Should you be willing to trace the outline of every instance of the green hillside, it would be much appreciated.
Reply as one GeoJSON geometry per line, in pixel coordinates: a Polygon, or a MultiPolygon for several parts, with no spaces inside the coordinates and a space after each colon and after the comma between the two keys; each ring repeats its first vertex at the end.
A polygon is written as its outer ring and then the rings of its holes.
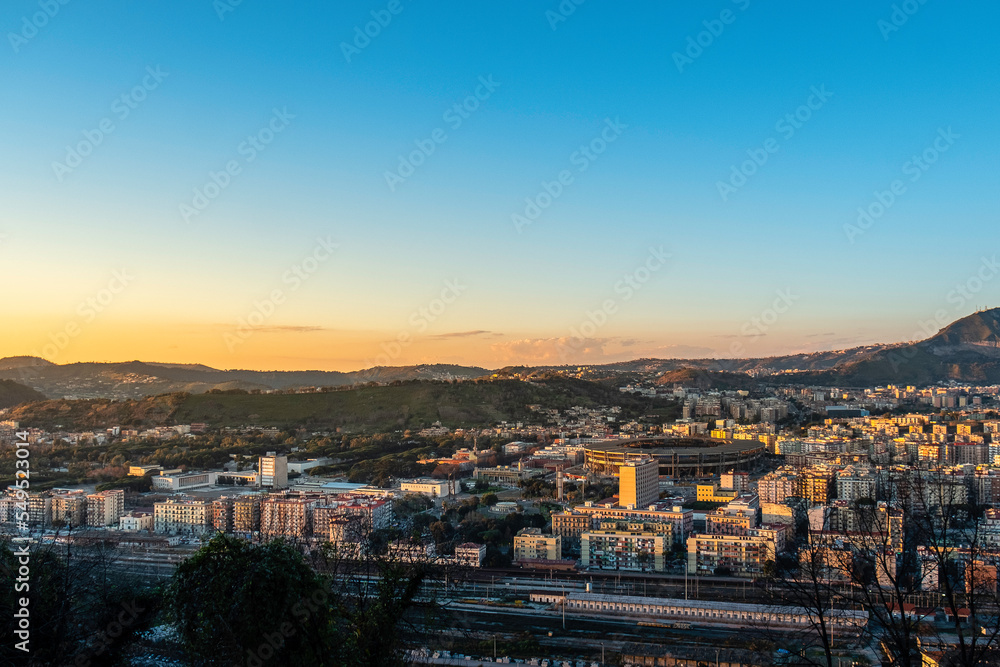
{"type": "Polygon", "coordinates": [[[0,409],[11,407],[22,403],[33,401],[45,400],[45,396],[39,392],[29,387],[10,380],[0,380],[0,409]]]}
{"type": "Polygon", "coordinates": [[[116,426],[155,426],[170,423],[171,416],[187,397],[187,394],[169,394],[133,401],[115,401],[107,399],[57,400],[45,400],[21,405],[13,409],[9,416],[27,426],[44,428],[48,430],[86,430],[116,426]]]}
{"type": "Polygon", "coordinates": [[[101,399],[45,401],[21,406],[15,410],[17,420],[32,426],[86,429],[115,425],[146,426],[206,422],[212,427],[248,425],[272,426],[281,428],[340,429],[347,433],[382,432],[428,427],[436,421],[450,427],[486,426],[504,420],[510,421],[527,420],[533,415],[527,405],[540,404],[548,408],[564,409],[573,406],[620,405],[626,415],[640,414],[650,407],[650,401],[621,393],[611,386],[563,377],[526,382],[511,380],[479,380],[453,383],[412,381],[383,386],[371,386],[319,393],[295,394],[250,394],[246,393],[172,394],[139,400],[113,401],[101,399]]]}

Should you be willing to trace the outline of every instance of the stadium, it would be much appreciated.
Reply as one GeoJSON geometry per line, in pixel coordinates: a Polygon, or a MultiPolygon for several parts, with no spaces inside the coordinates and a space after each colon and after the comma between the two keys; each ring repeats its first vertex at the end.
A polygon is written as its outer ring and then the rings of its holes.
{"type": "MultiPolygon", "coordinates": [[[[677,442],[679,446],[655,446],[657,439],[648,438],[633,440],[613,440],[585,445],[585,464],[588,469],[598,474],[617,475],[619,466],[626,461],[650,457],[657,459],[659,463],[659,474],[677,478],[705,478],[719,475],[730,470],[749,470],[765,452],[765,444],[756,440],[721,440],[688,438],[677,442]]],[[[666,444],[661,438],[658,443],[666,444]]]]}

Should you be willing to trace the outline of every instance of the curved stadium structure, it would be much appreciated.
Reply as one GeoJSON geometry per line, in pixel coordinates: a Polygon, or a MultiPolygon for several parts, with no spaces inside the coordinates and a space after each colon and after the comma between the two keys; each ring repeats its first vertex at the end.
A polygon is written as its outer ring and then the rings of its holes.
{"type": "Polygon", "coordinates": [[[598,474],[617,475],[619,466],[626,461],[652,457],[659,461],[659,475],[668,475],[674,478],[698,478],[715,476],[730,470],[747,470],[765,453],[765,444],[755,440],[720,440],[687,438],[679,442],[679,446],[653,446],[652,443],[664,441],[648,438],[632,440],[612,440],[585,445],[585,466],[598,474]]]}

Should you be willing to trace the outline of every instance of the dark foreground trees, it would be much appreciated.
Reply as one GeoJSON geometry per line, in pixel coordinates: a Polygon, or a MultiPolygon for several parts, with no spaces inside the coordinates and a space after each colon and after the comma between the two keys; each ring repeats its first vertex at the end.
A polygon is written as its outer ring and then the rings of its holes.
{"type": "Polygon", "coordinates": [[[200,665],[286,665],[354,667],[404,665],[400,631],[400,620],[414,602],[423,577],[420,567],[376,556],[357,559],[334,553],[314,553],[308,564],[298,545],[279,540],[259,545],[220,534],[178,568],[168,590],[167,601],[170,616],[193,663],[200,665]]]}
{"type": "Polygon", "coordinates": [[[101,544],[73,545],[3,540],[0,544],[0,634],[4,639],[0,652],[0,665],[73,665],[97,667],[129,664],[129,652],[137,635],[150,627],[159,612],[163,591],[158,584],[133,576],[122,569],[117,550],[101,544]],[[29,636],[26,652],[15,647],[20,641],[17,631],[24,626],[15,614],[20,613],[22,598],[28,601],[26,622],[29,636]]]}

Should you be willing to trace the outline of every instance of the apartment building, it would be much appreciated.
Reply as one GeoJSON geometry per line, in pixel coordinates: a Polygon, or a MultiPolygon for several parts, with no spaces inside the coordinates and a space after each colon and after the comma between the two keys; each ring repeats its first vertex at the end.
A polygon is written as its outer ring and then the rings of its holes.
{"type": "Polygon", "coordinates": [[[567,511],[551,515],[551,530],[553,535],[557,535],[563,537],[563,545],[567,548],[579,546],[581,536],[593,527],[593,521],[591,515],[572,511],[567,511]]]}
{"type": "Polygon", "coordinates": [[[87,525],[93,527],[118,526],[120,517],[124,514],[124,491],[120,489],[114,489],[87,495],[87,525]]]}
{"type": "Polygon", "coordinates": [[[794,497],[799,495],[799,479],[797,474],[789,471],[776,471],[763,476],[758,482],[758,494],[762,503],[783,504],[788,497],[794,497]]]}
{"type": "Polygon", "coordinates": [[[673,542],[671,535],[641,530],[597,530],[584,533],[581,538],[581,564],[583,568],[646,571],[664,571],[667,557],[673,542]]]}
{"type": "Polygon", "coordinates": [[[200,499],[171,498],[167,500],[154,503],[153,524],[155,533],[171,535],[204,535],[212,532],[213,510],[211,501],[200,499]]]}
{"type": "Polygon", "coordinates": [[[848,467],[839,472],[836,478],[837,498],[849,501],[856,501],[863,498],[874,499],[876,495],[877,478],[873,470],[869,468],[862,468],[848,467]]]}
{"type": "Polygon", "coordinates": [[[270,496],[261,503],[261,535],[268,538],[280,537],[295,538],[304,538],[310,535],[312,531],[313,510],[320,499],[308,497],[270,496]]]}
{"type": "Polygon", "coordinates": [[[460,566],[467,567],[481,567],[485,557],[486,551],[486,546],[474,543],[464,543],[455,546],[455,563],[460,566]]]}
{"type": "Polygon", "coordinates": [[[746,536],[698,534],[687,539],[688,553],[688,572],[692,574],[709,575],[719,572],[728,572],[731,576],[748,577],[762,576],[764,563],[773,559],[779,549],[776,540],[784,540],[784,526],[780,529],[752,529],[746,536]]]}
{"type": "Polygon", "coordinates": [[[328,534],[331,522],[343,518],[357,519],[357,529],[364,535],[368,535],[372,531],[390,527],[393,517],[392,504],[384,498],[376,498],[347,494],[329,498],[320,498],[312,510],[312,519],[313,533],[318,536],[324,536],[328,534]]]}
{"type": "Polygon", "coordinates": [[[50,526],[52,519],[52,500],[50,495],[46,494],[37,494],[29,493],[27,500],[28,523],[32,526],[50,526]]]}
{"type": "Polygon", "coordinates": [[[261,495],[255,494],[251,495],[241,495],[234,500],[233,507],[233,530],[235,534],[248,535],[259,532],[261,527],[261,506],[264,499],[261,495]]]}
{"type": "Polygon", "coordinates": [[[212,524],[213,530],[225,533],[230,533],[233,531],[234,519],[234,502],[232,498],[223,496],[212,501],[212,524]]]}
{"type": "Polygon", "coordinates": [[[735,491],[739,493],[745,492],[750,490],[750,475],[746,472],[738,472],[730,471],[721,475],[721,489],[735,491]]]}
{"type": "Polygon", "coordinates": [[[51,502],[51,517],[53,524],[69,527],[77,527],[86,525],[87,498],[84,491],[73,491],[62,493],[54,493],[51,502]]]}
{"type": "Polygon", "coordinates": [[[660,505],[653,505],[645,509],[632,509],[620,507],[603,505],[595,505],[589,502],[575,508],[573,512],[588,515],[595,521],[605,520],[630,521],[649,521],[672,524],[673,537],[675,544],[683,544],[686,539],[693,531],[694,511],[678,506],[674,506],[669,509],[659,509],[660,505]]]}
{"type": "Polygon", "coordinates": [[[740,510],[733,513],[728,513],[723,508],[719,508],[706,515],[706,533],[714,535],[746,535],[757,526],[757,518],[756,513],[750,513],[740,510]]]}
{"type": "Polygon", "coordinates": [[[514,539],[514,561],[533,560],[560,560],[562,556],[562,538],[557,535],[543,535],[540,528],[524,528],[518,532],[514,539]]]}

